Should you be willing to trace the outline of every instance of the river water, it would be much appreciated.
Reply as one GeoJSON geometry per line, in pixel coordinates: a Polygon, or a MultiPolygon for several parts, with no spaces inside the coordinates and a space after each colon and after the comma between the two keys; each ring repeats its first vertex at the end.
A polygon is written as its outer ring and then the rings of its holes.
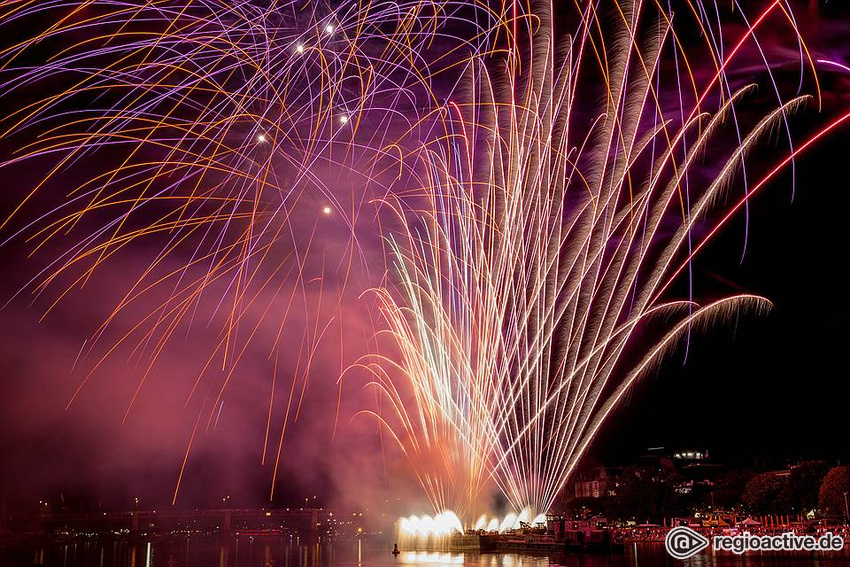
{"type": "Polygon", "coordinates": [[[685,561],[675,560],[666,554],[663,544],[628,544],[624,553],[613,555],[558,554],[554,555],[403,552],[395,558],[386,544],[358,541],[343,543],[306,545],[287,539],[240,538],[220,541],[212,540],[187,540],[132,543],[128,542],[91,542],[39,545],[22,550],[0,552],[0,567],[30,567],[34,565],[49,567],[459,567],[650,567],[662,566],[719,567],[800,567],[808,565],[831,567],[850,565],[850,554],[847,549],[838,553],[749,553],[739,556],[733,554],[708,551],[685,561]]]}

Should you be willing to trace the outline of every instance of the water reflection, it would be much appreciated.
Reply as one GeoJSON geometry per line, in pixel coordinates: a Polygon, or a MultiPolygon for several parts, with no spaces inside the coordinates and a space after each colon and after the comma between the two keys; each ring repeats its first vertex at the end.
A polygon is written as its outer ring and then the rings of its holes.
{"type": "Polygon", "coordinates": [[[749,553],[739,557],[729,553],[717,554],[709,552],[684,561],[673,560],[660,544],[635,544],[627,547],[625,553],[618,555],[558,555],[492,554],[404,551],[396,557],[391,554],[392,544],[357,541],[332,545],[301,542],[297,539],[238,538],[220,541],[195,539],[146,542],[87,542],[63,544],[51,544],[24,551],[0,554],[0,567],[30,567],[35,564],[47,567],[346,567],[685,567],[798,567],[805,565],[828,567],[850,564],[850,553],[812,554],[763,554],[749,553]]]}

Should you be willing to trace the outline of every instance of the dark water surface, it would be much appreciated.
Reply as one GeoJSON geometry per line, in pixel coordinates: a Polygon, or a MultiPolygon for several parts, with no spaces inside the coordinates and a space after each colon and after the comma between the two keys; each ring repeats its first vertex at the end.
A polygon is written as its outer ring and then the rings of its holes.
{"type": "Polygon", "coordinates": [[[667,555],[662,544],[629,544],[623,554],[605,555],[556,554],[552,555],[418,552],[403,552],[397,557],[392,556],[388,545],[371,542],[355,542],[305,545],[293,540],[259,538],[253,541],[246,539],[157,541],[149,543],[110,542],[54,543],[31,547],[23,550],[0,552],[0,567],[30,567],[35,564],[51,567],[453,567],[650,567],[661,566],[724,567],[741,566],[800,567],[808,565],[835,567],[850,564],[850,553],[846,550],[840,553],[806,554],[800,553],[746,554],[739,556],[729,553],[708,552],[684,561],[675,560],[667,555]]]}

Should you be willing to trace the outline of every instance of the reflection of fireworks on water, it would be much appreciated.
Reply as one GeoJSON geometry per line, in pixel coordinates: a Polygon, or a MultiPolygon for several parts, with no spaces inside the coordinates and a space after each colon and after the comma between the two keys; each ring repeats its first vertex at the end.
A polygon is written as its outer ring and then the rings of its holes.
{"type": "MultiPolygon", "coordinates": [[[[691,260],[748,200],[815,140],[848,118],[843,116],[768,167],[745,167],[747,154],[766,136],[787,126],[787,117],[812,97],[782,97],[758,37],[767,23],[786,26],[804,70],[814,68],[786,4],[777,0],[752,19],[730,43],[721,22],[708,17],[702,2],[689,3],[704,43],[684,45],[670,14],[649,3],[610,4],[611,17],[595,4],[578,4],[577,22],[566,45],[561,45],[546,7],[513,22],[514,30],[528,25],[527,45],[517,45],[502,68],[470,65],[468,100],[449,104],[444,114],[446,137],[423,146],[410,170],[421,182],[420,200],[387,198],[405,230],[388,238],[396,257],[397,284],[375,290],[395,355],[363,359],[388,407],[377,413],[411,462],[435,511],[452,509],[469,520],[488,506],[489,490],[494,484],[513,510],[549,511],[602,424],[638,381],[696,327],[729,318],[743,309],[762,311],[770,304],[758,296],[738,294],[701,304],[692,297],[691,260]],[[775,95],[773,108],[748,122],[739,111],[756,86],[734,84],[729,73],[747,52],[764,56],[766,89],[775,95]],[[735,176],[745,184],[743,194],[729,194],[735,176]],[[588,92],[601,102],[588,119],[588,92]],[[714,65],[709,69],[693,67],[697,54],[714,65]]],[[[429,527],[411,518],[401,522],[416,533],[426,533],[429,527]]]]}

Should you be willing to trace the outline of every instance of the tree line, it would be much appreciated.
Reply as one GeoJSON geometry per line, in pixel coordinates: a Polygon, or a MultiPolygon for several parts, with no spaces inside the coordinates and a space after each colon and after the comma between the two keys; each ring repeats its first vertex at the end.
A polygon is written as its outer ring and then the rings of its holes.
{"type": "Polygon", "coordinates": [[[606,494],[599,498],[575,498],[566,507],[573,511],[588,510],[615,518],[643,521],[680,516],[687,516],[712,510],[730,510],[741,514],[762,515],[778,514],[789,515],[805,515],[813,513],[819,517],[843,517],[847,516],[850,493],[850,466],[831,466],[823,461],[805,461],[795,466],[786,474],[735,469],[721,473],[710,482],[690,482],[673,467],[630,466],[614,478],[609,478],[606,494]]]}

